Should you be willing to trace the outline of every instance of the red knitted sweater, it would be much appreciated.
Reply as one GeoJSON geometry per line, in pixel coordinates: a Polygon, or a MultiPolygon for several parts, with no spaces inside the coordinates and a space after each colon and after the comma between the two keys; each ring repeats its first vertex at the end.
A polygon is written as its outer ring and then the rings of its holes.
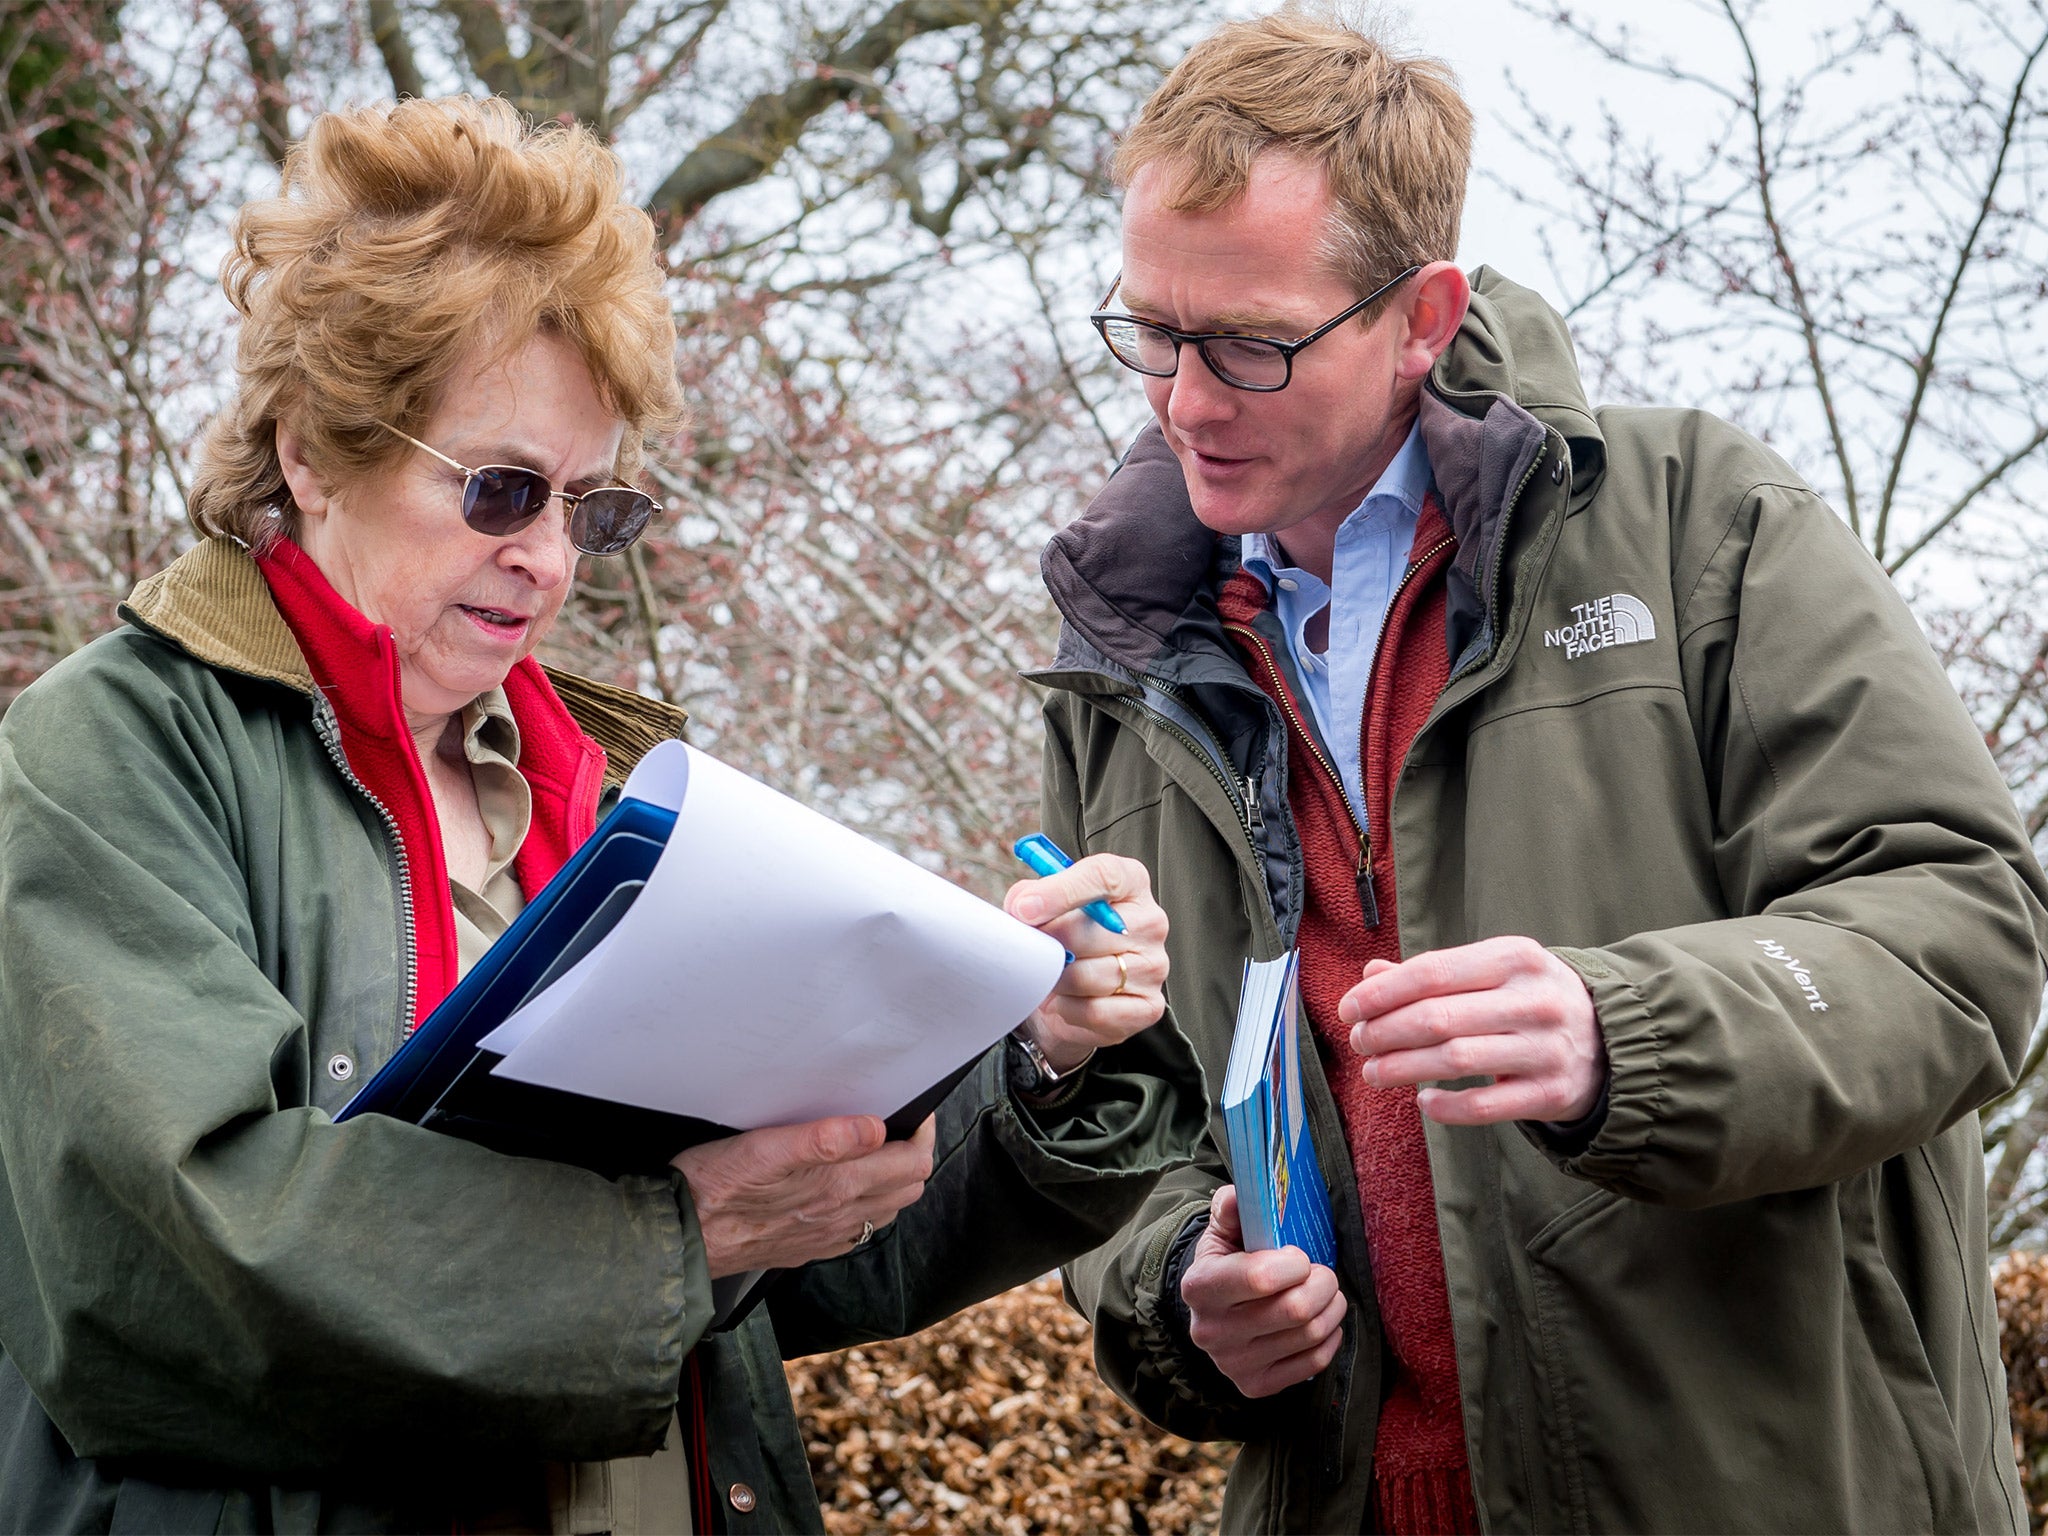
{"type": "Polygon", "coordinates": [[[1289,729],[1289,801],[1304,853],[1307,891],[1299,933],[1302,995],[1352,1154],[1375,1293],[1393,1362],[1384,1387],[1373,1451],[1371,1528],[1401,1536],[1479,1530],[1467,1459],[1458,1370],[1429,1160],[1414,1088],[1375,1090],[1364,1083],[1337,1006],[1371,958],[1400,959],[1393,867],[1386,840],[1392,785],[1409,747],[1447,681],[1444,573],[1456,549],[1448,525],[1431,497],[1416,528],[1410,567],[1387,616],[1363,714],[1362,764],[1370,837],[1363,847],[1336,774],[1303,728],[1303,709],[1252,621],[1269,603],[1263,583],[1241,571],[1224,586],[1218,609],[1258,684],[1278,702],[1289,729]],[[1378,922],[1368,926],[1364,888],[1375,897],[1378,922]]]}

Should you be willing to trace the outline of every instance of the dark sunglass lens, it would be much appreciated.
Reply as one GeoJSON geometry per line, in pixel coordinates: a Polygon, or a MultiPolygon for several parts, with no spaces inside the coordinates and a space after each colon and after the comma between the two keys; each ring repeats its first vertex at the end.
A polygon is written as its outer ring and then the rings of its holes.
{"type": "Polygon", "coordinates": [[[1172,336],[1146,323],[1122,319],[1111,319],[1102,322],[1102,333],[1113,354],[1129,368],[1154,376],[1171,376],[1175,370],[1176,350],[1172,336]]]}
{"type": "Polygon", "coordinates": [[[1223,338],[1204,341],[1202,345],[1206,357],[1221,375],[1230,382],[1255,390],[1275,388],[1287,382],[1288,368],[1286,355],[1269,343],[1249,338],[1223,338]]]}
{"type": "Polygon", "coordinates": [[[463,514],[466,524],[479,533],[500,537],[518,533],[543,512],[553,491],[548,480],[536,472],[513,466],[490,466],[477,470],[469,479],[464,495],[463,514]]]}
{"type": "Polygon", "coordinates": [[[654,500],[644,493],[626,488],[602,488],[585,494],[577,503],[571,515],[569,530],[572,541],[579,550],[594,555],[616,554],[631,545],[643,532],[655,509],[654,500]]]}

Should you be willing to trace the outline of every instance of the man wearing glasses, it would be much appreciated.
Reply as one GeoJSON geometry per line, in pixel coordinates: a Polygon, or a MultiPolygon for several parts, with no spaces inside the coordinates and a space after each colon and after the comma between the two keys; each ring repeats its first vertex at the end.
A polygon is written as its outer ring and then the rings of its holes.
{"type": "Polygon", "coordinates": [[[1976,1108],[2010,1084],[2041,1000],[2047,892],[2003,784],[1909,614],[1853,537],[1782,459],[1701,412],[1589,407],[1560,317],[1525,288],[1454,266],[1472,119],[1443,66],[1291,10],[1223,28],[1196,48],[1152,99],[1121,149],[1123,270],[1094,323],[1157,417],[1083,516],[1051,542],[1043,570],[1065,621],[1048,704],[1047,827],[1059,841],[1145,861],[1171,917],[1169,1003],[1221,1085],[1244,959],[1301,949],[1305,1095],[1339,1238],[1334,1272],[1291,1249],[1246,1254],[1220,1124],[1197,1168],[1168,1177],[1129,1228],[1068,1270],[1110,1382],[1149,1417],[1182,1435],[1242,1440],[1223,1523],[1231,1531],[2022,1529],[1989,1283],[1976,1108]]]}

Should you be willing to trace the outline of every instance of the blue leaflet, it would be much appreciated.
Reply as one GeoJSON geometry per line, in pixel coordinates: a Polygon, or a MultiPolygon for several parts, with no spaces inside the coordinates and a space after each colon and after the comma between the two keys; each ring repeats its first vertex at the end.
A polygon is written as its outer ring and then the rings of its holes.
{"type": "Polygon", "coordinates": [[[1245,962],[1240,1005],[1226,1076],[1223,1105],[1246,1250],[1297,1246],[1317,1263],[1335,1267],[1336,1249],[1329,1199],[1307,1123],[1301,1086],[1297,951],[1267,962],[1245,962]]]}

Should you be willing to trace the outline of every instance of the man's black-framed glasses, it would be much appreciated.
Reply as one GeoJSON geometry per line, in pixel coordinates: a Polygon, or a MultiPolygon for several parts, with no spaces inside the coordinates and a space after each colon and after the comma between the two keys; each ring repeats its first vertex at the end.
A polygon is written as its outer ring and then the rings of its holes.
{"type": "Polygon", "coordinates": [[[1229,331],[1187,332],[1105,309],[1121,284],[1121,273],[1090,318],[1116,360],[1135,371],[1151,377],[1171,377],[1176,373],[1182,345],[1192,343],[1211,372],[1227,386],[1254,392],[1274,392],[1289,385],[1295,355],[1368,307],[1422,269],[1415,264],[1306,335],[1292,340],[1229,331]]]}
{"type": "Polygon", "coordinates": [[[525,466],[493,465],[471,468],[380,419],[375,423],[464,475],[461,510],[464,521],[473,530],[492,537],[509,537],[522,531],[541,515],[551,497],[561,497],[567,510],[567,530],[574,547],[585,553],[602,556],[619,553],[639,539],[657,507],[652,496],[628,486],[605,486],[581,494],[555,490],[548,478],[525,466]]]}

